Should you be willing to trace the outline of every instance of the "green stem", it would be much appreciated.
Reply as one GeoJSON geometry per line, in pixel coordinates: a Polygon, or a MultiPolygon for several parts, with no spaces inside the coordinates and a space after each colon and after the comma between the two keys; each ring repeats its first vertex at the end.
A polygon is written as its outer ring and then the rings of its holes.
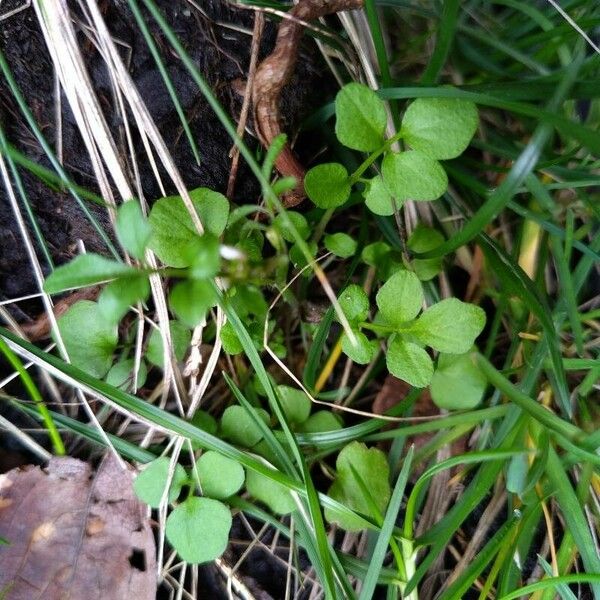
{"type": "Polygon", "coordinates": [[[404,132],[401,130],[394,135],[394,136],[390,138],[378,149],[367,157],[364,161],[349,178],[350,185],[353,185],[358,182],[362,175],[375,161],[380,155],[389,150],[392,145],[400,140],[404,136],[404,132]]]}
{"type": "Polygon", "coordinates": [[[0,351],[2,351],[11,365],[18,373],[29,395],[36,405],[47,430],[54,449],[55,454],[62,456],[66,454],[66,450],[57,428],[47,408],[44,403],[40,392],[19,358],[10,348],[3,338],[0,337],[0,351]]]}

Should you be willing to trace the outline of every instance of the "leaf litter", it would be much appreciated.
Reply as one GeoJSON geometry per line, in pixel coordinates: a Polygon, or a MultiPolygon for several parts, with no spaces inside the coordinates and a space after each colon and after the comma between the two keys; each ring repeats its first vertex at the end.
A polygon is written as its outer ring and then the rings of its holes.
{"type": "Polygon", "coordinates": [[[0,537],[8,542],[0,547],[0,596],[8,600],[59,599],[119,599],[152,600],[156,597],[156,551],[147,508],[135,496],[132,486],[134,471],[129,467],[124,468],[113,455],[107,455],[94,474],[90,464],[73,458],[52,458],[45,469],[30,465],[12,470],[0,476],[0,537]]]}

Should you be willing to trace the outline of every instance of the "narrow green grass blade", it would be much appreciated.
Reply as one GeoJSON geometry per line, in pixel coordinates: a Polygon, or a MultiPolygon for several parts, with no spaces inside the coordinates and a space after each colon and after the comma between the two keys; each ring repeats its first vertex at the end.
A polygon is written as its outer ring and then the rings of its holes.
{"type": "Polygon", "coordinates": [[[429,468],[420,476],[412,490],[407,502],[405,513],[405,517],[404,534],[405,538],[411,540],[413,537],[413,528],[419,497],[424,487],[431,478],[436,474],[444,470],[450,469],[454,466],[498,461],[503,462],[519,454],[527,453],[527,451],[519,450],[509,450],[495,449],[497,450],[476,451],[466,454],[453,457],[436,464],[429,468]]]}
{"type": "Polygon", "coordinates": [[[24,367],[20,359],[10,348],[4,339],[0,338],[0,351],[18,374],[28,394],[34,402],[40,417],[45,426],[55,453],[61,456],[66,454],[65,446],[51,414],[44,402],[41,393],[28,372],[24,367]]]}
{"type": "MultiPolygon", "coordinates": [[[[95,427],[87,425],[60,413],[49,411],[55,423],[63,429],[72,433],[94,444],[105,447],[105,440],[95,427]]],[[[107,433],[107,435],[114,448],[125,458],[144,464],[155,459],[157,456],[136,444],[133,444],[115,435],[107,433]]],[[[32,407],[13,398],[11,403],[18,409],[32,417],[41,420],[39,413],[32,407]]]]}
{"type": "Polygon", "coordinates": [[[0,127],[0,153],[4,155],[11,171],[14,182],[25,209],[39,247],[43,254],[46,262],[50,269],[54,269],[54,263],[42,232],[39,226],[38,221],[31,206],[20,175],[18,170],[11,156],[6,153],[7,141],[2,127],[0,127]]]}
{"type": "MultiPolygon", "coordinates": [[[[584,583],[597,584],[593,587],[596,589],[600,584],[600,573],[578,573],[580,574],[567,575],[556,577],[548,578],[520,588],[499,598],[499,600],[513,600],[517,598],[528,596],[535,592],[551,588],[555,588],[560,585],[567,584],[580,584],[584,583]]],[[[598,597],[598,592],[596,591],[596,597],[598,597]]]]}
{"type": "Polygon", "coordinates": [[[482,549],[478,551],[476,556],[464,571],[448,588],[439,598],[439,600],[460,600],[471,586],[475,580],[484,570],[501,548],[506,539],[513,531],[521,515],[518,511],[514,511],[512,516],[498,529],[492,537],[482,549]]]}
{"type": "Polygon", "coordinates": [[[402,469],[397,479],[375,547],[370,559],[370,563],[366,576],[363,581],[363,586],[358,600],[368,600],[372,597],[378,582],[384,559],[400,508],[411,467],[415,447],[411,447],[406,456],[403,463],[402,469]]]}
{"type": "MultiPolygon", "coordinates": [[[[335,569],[332,560],[333,550],[328,540],[316,490],[305,461],[300,451],[268,375],[251,338],[239,317],[230,305],[226,302],[222,302],[224,310],[261,384],[267,395],[271,409],[277,418],[284,432],[288,445],[297,464],[302,474],[305,496],[311,521],[310,528],[316,538],[316,546],[320,559],[319,567],[324,578],[322,581],[327,597],[335,598],[335,589],[334,576],[339,583],[348,585],[346,573],[341,573],[335,569]]],[[[220,295],[220,291],[215,287],[215,291],[220,295]]]]}
{"type": "MultiPolygon", "coordinates": [[[[435,559],[446,546],[459,527],[482,500],[497,480],[504,464],[502,461],[491,461],[479,468],[474,478],[462,495],[460,503],[456,503],[437,523],[417,540],[417,545],[431,545],[429,552],[421,562],[414,575],[408,583],[404,593],[409,594],[419,583],[424,576],[435,559]]],[[[510,450],[525,421],[518,408],[512,407],[495,436],[493,446],[500,450],[510,450]]]]}
{"type": "Polygon", "coordinates": [[[557,400],[564,414],[571,416],[572,412],[568,387],[558,340],[556,334],[555,325],[547,305],[537,292],[532,282],[518,265],[490,238],[484,234],[480,234],[479,238],[480,246],[494,271],[508,292],[516,295],[521,298],[529,310],[534,313],[540,322],[544,331],[544,341],[547,345],[553,365],[557,389],[557,400]]]}
{"type": "Polygon", "coordinates": [[[223,376],[227,384],[242,407],[246,410],[253,420],[255,424],[262,432],[265,440],[279,462],[277,466],[281,465],[287,473],[293,476],[298,474],[287,454],[284,448],[279,442],[271,429],[258,415],[255,410],[242,393],[227,373],[223,372],[223,376]]]}
{"type": "MultiPolygon", "coordinates": [[[[581,504],[555,451],[552,447],[549,452],[546,475],[554,487],[555,496],[568,529],[573,537],[587,573],[596,573],[600,575],[600,559],[581,504]]],[[[598,579],[593,586],[595,596],[600,598],[600,579],[598,579]]]]}
{"type": "Polygon", "coordinates": [[[460,5],[460,0],[444,0],[443,6],[438,29],[435,48],[427,66],[421,78],[421,85],[431,85],[436,82],[447,59],[454,37],[456,30],[460,5]]]}

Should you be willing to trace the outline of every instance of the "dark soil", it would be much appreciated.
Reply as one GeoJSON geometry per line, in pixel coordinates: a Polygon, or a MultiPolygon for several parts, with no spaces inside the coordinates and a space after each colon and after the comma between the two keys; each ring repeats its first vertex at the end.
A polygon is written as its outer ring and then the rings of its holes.
{"type": "MultiPolygon", "coordinates": [[[[188,187],[206,186],[224,192],[229,178],[231,140],[152,18],[146,14],[146,21],[176,90],[201,156],[201,165],[196,163],[177,114],[156,65],[125,0],[101,2],[105,20],[115,38],[123,43],[124,57],[128,57],[131,76],[145,101],[188,187]]],[[[184,0],[158,1],[163,15],[236,123],[243,99],[236,90],[243,86],[247,73],[252,36],[232,28],[252,31],[253,15],[251,11],[234,9],[223,0],[205,0],[200,3],[203,13],[184,0]]],[[[46,139],[53,149],[57,144],[53,67],[33,10],[29,8],[3,21],[0,30],[0,47],[23,95],[46,139]]],[[[66,192],[50,190],[47,185],[24,169],[19,169],[25,191],[54,261],[59,265],[75,255],[77,241],[82,240],[88,251],[106,252],[104,244],[72,196],[66,192]]],[[[36,285],[14,217],[2,186],[0,208],[0,300],[37,292],[36,285]]],[[[294,129],[316,100],[314,90],[320,88],[320,70],[312,52],[305,49],[293,81],[286,91],[281,107],[287,130],[294,129]]],[[[80,29],[81,45],[96,92],[133,183],[133,168],[129,163],[123,124],[116,109],[108,75],[103,60],[80,29]]],[[[50,169],[51,165],[24,119],[3,77],[0,83],[0,122],[10,143],[30,159],[50,169]]],[[[76,183],[97,192],[93,170],[67,101],[62,97],[62,125],[63,165],[76,183]]],[[[136,140],[136,152],[144,194],[149,202],[161,195],[140,142],[136,140]]],[[[235,201],[254,201],[260,192],[245,165],[241,164],[236,183],[235,201]]],[[[274,42],[275,24],[267,22],[261,48],[261,57],[269,52],[274,42]]],[[[108,225],[105,209],[89,203],[90,210],[102,224],[108,225]]],[[[27,313],[36,313],[36,308],[21,304],[27,313]]],[[[26,315],[12,308],[16,317],[22,319],[26,315]]],[[[10,1],[1,7],[8,11],[10,1]]],[[[170,184],[168,177],[163,177],[166,186],[170,184]]],[[[167,193],[176,191],[171,185],[167,193]]]]}

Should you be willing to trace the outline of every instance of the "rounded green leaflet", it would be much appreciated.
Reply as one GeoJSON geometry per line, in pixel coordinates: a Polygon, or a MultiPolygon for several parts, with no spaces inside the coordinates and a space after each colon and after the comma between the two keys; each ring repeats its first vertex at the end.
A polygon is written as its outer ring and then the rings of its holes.
{"type": "Polygon", "coordinates": [[[394,335],[388,344],[386,356],[386,364],[389,372],[396,377],[405,381],[411,385],[418,388],[426,387],[431,381],[434,369],[432,360],[426,350],[416,344],[403,340],[399,335],[394,335]]]}
{"type": "Polygon", "coordinates": [[[338,163],[325,163],[312,168],[306,174],[304,181],[305,190],[307,195],[316,206],[323,209],[335,208],[344,204],[350,196],[351,188],[347,170],[344,166],[338,163]]]}
{"type": "MultiPolygon", "coordinates": [[[[153,508],[158,508],[162,500],[169,477],[170,463],[170,459],[166,457],[160,457],[147,464],[134,480],[133,484],[133,488],[138,498],[153,508]]],[[[188,481],[187,474],[181,465],[176,464],[170,486],[167,498],[168,502],[173,502],[179,497],[182,488],[188,481]]]]}
{"type": "Polygon", "coordinates": [[[98,305],[101,313],[107,321],[112,323],[117,324],[127,312],[130,306],[135,304],[139,301],[145,301],[148,297],[150,293],[150,286],[148,276],[143,273],[133,276],[123,277],[115,280],[105,285],[98,299],[98,305]]]}
{"type": "Polygon", "coordinates": [[[238,337],[232,324],[228,320],[220,331],[220,338],[223,349],[227,354],[234,355],[239,354],[243,352],[243,347],[238,337]]]}
{"type": "Polygon", "coordinates": [[[167,518],[165,531],[167,539],[182,559],[191,564],[197,564],[210,562],[221,556],[227,547],[232,521],[231,513],[228,507],[219,501],[206,498],[191,497],[176,507],[167,518]]]}
{"type": "Polygon", "coordinates": [[[474,363],[471,354],[467,353],[462,355],[440,354],[436,368],[431,383],[430,391],[434,403],[441,408],[452,410],[465,410],[474,408],[481,403],[487,384],[487,379],[474,363]]]}
{"type": "Polygon", "coordinates": [[[177,317],[188,327],[193,328],[204,319],[208,310],[217,303],[218,298],[213,287],[209,281],[200,279],[196,280],[190,279],[176,284],[169,295],[169,301],[170,307],[177,317]]]}
{"type": "MultiPolygon", "coordinates": [[[[336,479],[327,494],[353,510],[368,516],[373,520],[377,519],[372,508],[373,503],[377,508],[380,514],[384,514],[386,507],[391,495],[391,490],[389,482],[389,467],[385,454],[377,448],[368,448],[364,443],[354,442],[350,443],[341,450],[336,461],[336,479]],[[365,495],[370,494],[370,499],[365,495]]],[[[354,531],[362,529],[360,521],[339,512],[334,509],[325,508],[325,516],[328,521],[336,523],[348,531],[354,531]]]]}
{"type": "Polygon", "coordinates": [[[207,232],[201,236],[194,237],[192,242],[187,246],[185,253],[185,259],[190,265],[190,269],[189,274],[191,278],[200,279],[212,278],[218,274],[221,264],[220,245],[218,238],[210,232],[207,232]]]}
{"type": "Polygon", "coordinates": [[[116,324],[108,322],[103,318],[97,303],[87,300],[81,300],[73,305],[62,315],[57,320],[58,328],[71,363],[94,377],[101,378],[106,374],[112,365],[114,353],[118,342],[118,334],[116,324]]]}
{"type": "Polygon", "coordinates": [[[268,310],[268,305],[260,288],[251,284],[238,284],[234,289],[235,293],[231,296],[230,301],[232,306],[240,318],[244,318],[251,314],[261,317],[265,316],[268,310]]]}
{"type": "Polygon", "coordinates": [[[391,247],[386,243],[382,241],[379,241],[365,246],[362,252],[361,257],[366,264],[375,267],[380,267],[383,262],[389,261],[391,252],[391,247]]]}
{"type": "Polygon", "coordinates": [[[378,149],[384,142],[384,132],[387,122],[387,116],[384,103],[373,90],[363,84],[355,83],[349,83],[338,92],[335,102],[336,121],[335,130],[338,140],[344,145],[355,150],[369,152],[378,149]]]}
{"type": "MultiPolygon", "coordinates": [[[[191,331],[178,321],[172,320],[169,325],[174,355],[177,360],[183,360],[189,346],[191,339],[191,331]]],[[[149,362],[159,367],[163,368],[163,343],[160,330],[156,328],[152,328],[145,355],[149,362]]]]}
{"type": "Polygon", "coordinates": [[[347,258],[353,256],[356,251],[357,243],[352,237],[344,233],[340,232],[333,234],[329,234],[324,237],[324,243],[325,247],[328,251],[341,258],[347,258]]]}
{"type": "Polygon", "coordinates": [[[376,297],[376,302],[379,309],[387,322],[391,325],[399,325],[416,318],[421,309],[424,299],[422,285],[415,273],[404,270],[400,270],[391,276],[379,290],[376,297]]]}
{"type": "Polygon", "coordinates": [[[428,308],[410,327],[410,334],[423,344],[431,347],[440,352],[451,354],[464,354],[470,350],[476,338],[484,328],[486,319],[485,312],[479,307],[472,304],[465,303],[455,298],[447,298],[428,308]]]}
{"type": "Polygon", "coordinates": [[[295,211],[286,211],[285,215],[283,214],[278,214],[273,221],[273,226],[279,233],[284,240],[293,244],[296,240],[293,234],[289,223],[286,221],[286,216],[298,232],[302,239],[307,239],[310,235],[310,228],[308,222],[303,214],[295,211]]]}
{"type": "Polygon", "coordinates": [[[402,123],[402,129],[404,141],[413,148],[434,159],[446,160],[459,156],[467,147],[476,131],[478,124],[478,112],[474,103],[460,99],[442,98],[419,98],[412,102],[406,111],[402,123]]]}
{"type": "Polygon", "coordinates": [[[206,451],[197,461],[196,466],[199,476],[203,495],[215,499],[224,499],[231,496],[241,489],[244,482],[245,476],[243,467],[237,462],[214,451],[206,451]]]}
{"type": "Polygon", "coordinates": [[[342,336],[342,350],[351,360],[358,364],[364,365],[369,363],[372,359],[376,350],[376,344],[374,345],[361,331],[355,330],[354,332],[356,340],[355,345],[345,333],[342,336]]]}
{"type": "Polygon", "coordinates": [[[448,181],[446,173],[440,164],[435,160],[415,150],[398,153],[391,152],[386,155],[382,164],[382,175],[386,185],[394,197],[399,201],[411,200],[420,201],[431,201],[441,197],[448,187],[448,181]]]}
{"type": "Polygon", "coordinates": [[[303,391],[286,385],[278,385],[277,390],[285,416],[292,423],[299,424],[304,422],[309,417],[311,406],[311,401],[303,391]]]}
{"type": "MultiPolygon", "coordinates": [[[[444,242],[444,238],[442,234],[435,229],[419,224],[412,233],[407,244],[409,249],[416,253],[424,253],[432,250],[444,242]]],[[[430,280],[440,272],[442,265],[443,257],[428,259],[423,259],[415,258],[410,262],[420,280],[425,281],[430,280]]]]}
{"type": "MultiPolygon", "coordinates": [[[[173,267],[182,268],[190,265],[193,257],[189,250],[190,246],[199,235],[191,216],[182,198],[178,196],[160,198],[153,206],[148,219],[152,232],[148,246],[153,250],[163,263],[173,267]]],[[[229,213],[229,202],[223,195],[206,188],[198,188],[190,192],[192,203],[206,231],[220,237],[226,226],[229,213]]]]}
{"type": "MultiPolygon", "coordinates": [[[[298,244],[295,244],[290,247],[289,252],[289,258],[294,266],[298,269],[302,269],[308,264],[307,259],[304,253],[298,244]]],[[[318,249],[317,245],[314,241],[310,240],[306,244],[309,250],[311,256],[314,258],[316,254],[318,249]]],[[[311,276],[311,271],[309,270],[306,274],[307,276],[311,276]]]]}
{"type": "Polygon", "coordinates": [[[270,478],[257,472],[249,470],[246,477],[246,487],[251,496],[264,503],[275,513],[281,515],[291,513],[296,509],[296,505],[289,491],[286,487],[270,478]]]}
{"type": "MultiPolygon", "coordinates": [[[[260,428],[253,418],[243,406],[235,405],[227,408],[224,412],[221,421],[221,431],[224,436],[234,443],[250,448],[257,444],[263,438],[263,434],[260,428]]],[[[261,408],[256,408],[255,411],[265,424],[269,424],[270,418],[267,412],[261,408]]]]}
{"type": "Polygon", "coordinates": [[[355,284],[351,284],[341,293],[338,299],[342,311],[350,323],[359,323],[367,318],[369,310],[369,300],[367,295],[361,287],[355,284]]]}
{"type": "Polygon", "coordinates": [[[124,203],[118,208],[116,222],[116,231],[120,244],[134,257],[142,261],[144,256],[145,250],[151,234],[151,229],[141,209],[140,205],[137,201],[133,200],[124,203]]]}
{"type": "Polygon", "coordinates": [[[393,198],[391,193],[383,179],[379,174],[368,182],[363,193],[365,199],[365,203],[369,210],[375,214],[383,216],[390,216],[394,214],[395,210],[399,209],[402,205],[402,201],[397,201],[393,198]]]}
{"type": "MultiPolygon", "coordinates": [[[[133,391],[133,386],[134,378],[133,374],[135,366],[135,362],[133,358],[129,358],[118,362],[113,365],[105,377],[105,381],[112,386],[128,391],[133,391]]],[[[147,369],[144,361],[141,361],[139,367],[137,378],[137,388],[142,387],[146,381],[147,373],[147,369]]]]}
{"type": "Polygon", "coordinates": [[[315,433],[338,430],[343,428],[343,424],[340,417],[328,411],[322,410],[323,411],[318,411],[309,417],[301,426],[301,431],[307,433],[315,433]]]}

